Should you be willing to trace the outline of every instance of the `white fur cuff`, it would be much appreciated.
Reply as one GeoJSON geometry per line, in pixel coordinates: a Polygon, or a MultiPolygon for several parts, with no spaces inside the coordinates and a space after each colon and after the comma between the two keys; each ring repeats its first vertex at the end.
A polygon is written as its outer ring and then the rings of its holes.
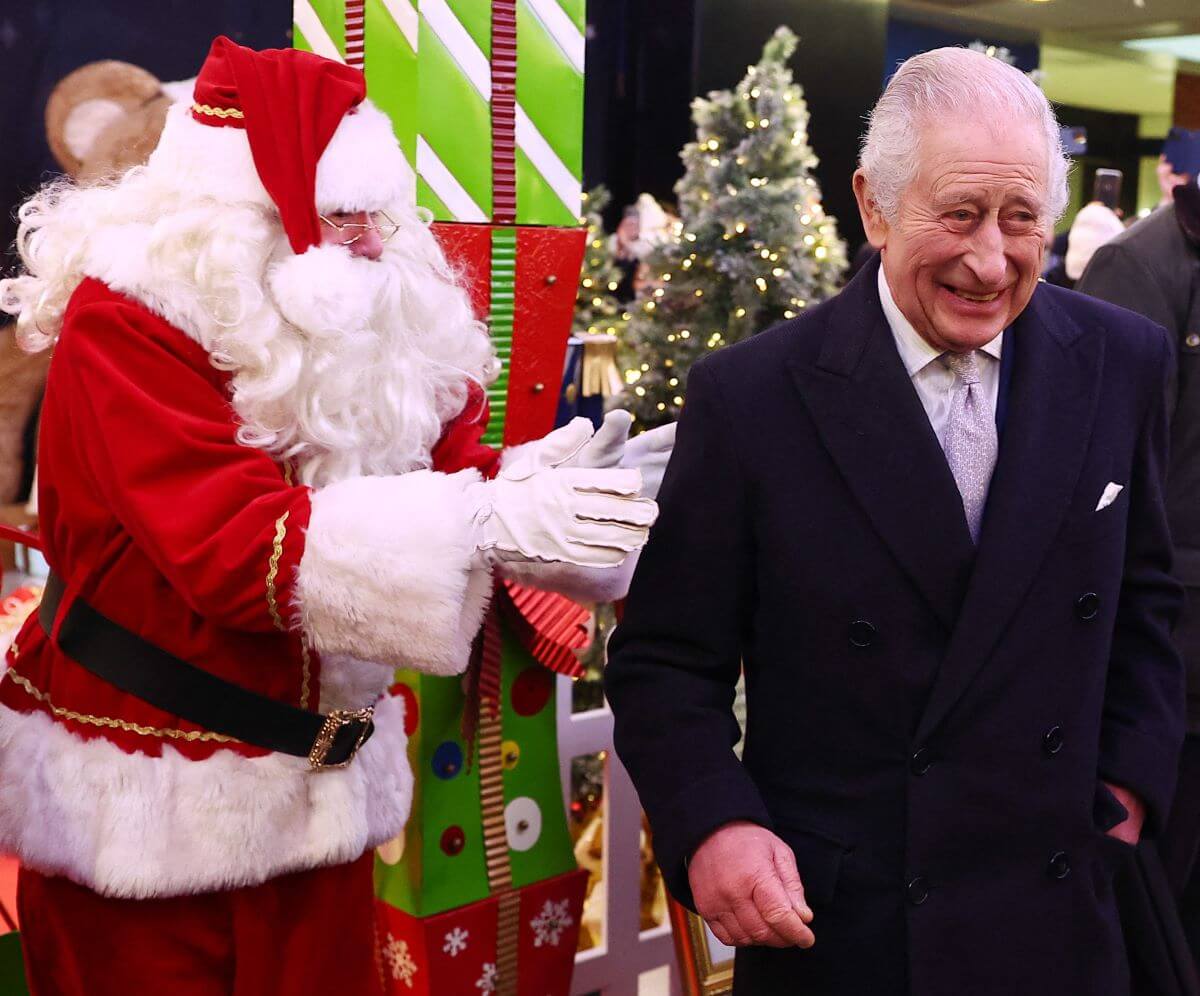
{"type": "Polygon", "coordinates": [[[355,478],[334,484],[312,494],[312,513],[296,587],[301,625],[311,644],[322,654],[345,654],[364,660],[445,675],[463,671],[492,593],[490,574],[472,565],[474,553],[473,506],[464,491],[480,477],[474,470],[448,475],[426,470],[397,476],[355,478]]]}

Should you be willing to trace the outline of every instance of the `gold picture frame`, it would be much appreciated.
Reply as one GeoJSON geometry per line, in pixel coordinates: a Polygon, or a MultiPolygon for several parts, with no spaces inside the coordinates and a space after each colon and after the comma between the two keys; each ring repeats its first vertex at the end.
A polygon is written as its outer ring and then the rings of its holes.
{"type": "Polygon", "coordinates": [[[728,996],[732,995],[734,971],[733,949],[721,943],[713,934],[701,917],[669,898],[669,912],[683,992],[687,996],[728,996]]]}

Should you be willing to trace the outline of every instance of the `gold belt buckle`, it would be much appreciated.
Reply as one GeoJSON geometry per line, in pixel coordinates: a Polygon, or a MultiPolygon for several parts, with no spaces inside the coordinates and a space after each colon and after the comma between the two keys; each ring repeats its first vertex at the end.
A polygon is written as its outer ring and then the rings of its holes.
{"type": "Polygon", "coordinates": [[[329,770],[347,767],[354,758],[366,739],[374,711],[374,706],[356,710],[333,710],[327,715],[308,755],[310,768],[314,770],[329,770]],[[356,721],[361,721],[363,725],[361,734],[345,761],[335,764],[326,764],[325,759],[333,744],[336,734],[341,727],[349,725],[356,721]]]}

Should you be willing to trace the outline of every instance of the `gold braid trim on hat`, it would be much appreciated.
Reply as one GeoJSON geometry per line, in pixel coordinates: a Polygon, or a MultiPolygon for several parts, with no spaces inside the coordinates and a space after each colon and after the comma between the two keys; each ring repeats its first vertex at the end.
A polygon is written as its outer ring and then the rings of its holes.
{"type": "Polygon", "coordinates": [[[195,102],[191,105],[193,111],[204,115],[213,116],[224,119],[228,118],[243,119],[245,116],[243,111],[235,108],[221,108],[195,102]]]}

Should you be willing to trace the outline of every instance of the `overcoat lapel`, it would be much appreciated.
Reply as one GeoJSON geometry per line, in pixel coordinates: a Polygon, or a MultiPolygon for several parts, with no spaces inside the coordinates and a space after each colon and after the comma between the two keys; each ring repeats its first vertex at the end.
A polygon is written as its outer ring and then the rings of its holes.
{"type": "Polygon", "coordinates": [[[1082,330],[1039,289],[1005,338],[1004,348],[1016,350],[1006,425],[990,489],[976,562],[948,650],[933,686],[916,734],[918,741],[926,739],[951,710],[992,653],[1004,629],[1025,596],[1063,520],[1074,493],[1092,431],[1099,391],[1104,339],[1101,335],[1082,335],[1082,330]]]}
{"type": "Polygon", "coordinates": [[[823,442],[850,489],[889,549],[949,632],[955,627],[974,555],[959,493],[927,416],[901,360],[878,299],[877,262],[864,268],[834,301],[823,346],[816,362],[796,356],[791,363],[793,376],[823,442]]]}

